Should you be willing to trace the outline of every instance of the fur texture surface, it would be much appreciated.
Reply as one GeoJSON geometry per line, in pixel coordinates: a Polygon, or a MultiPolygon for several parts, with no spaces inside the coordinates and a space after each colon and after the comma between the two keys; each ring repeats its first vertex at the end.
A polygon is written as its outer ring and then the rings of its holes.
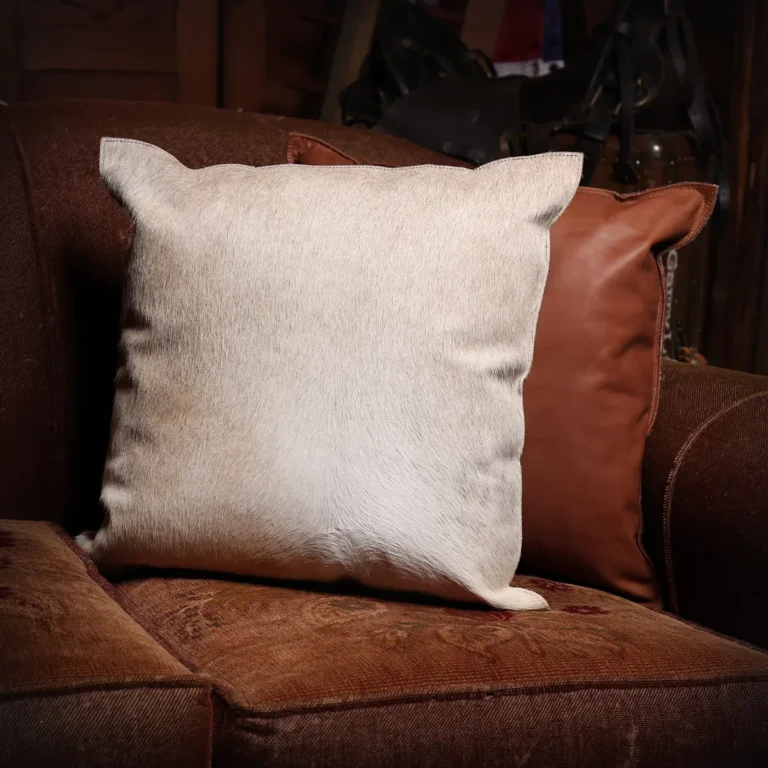
{"type": "Polygon", "coordinates": [[[117,373],[111,444],[101,492],[107,519],[93,541],[80,539],[99,564],[195,568],[261,576],[326,581],[349,577],[375,587],[426,592],[448,598],[484,601],[501,609],[542,609],[546,601],[532,592],[510,586],[521,551],[521,455],[524,437],[522,385],[531,363],[535,329],[548,267],[549,228],[566,207],[580,182],[581,155],[565,153],[504,160],[473,170],[428,166],[406,168],[278,166],[259,168],[230,165],[191,171],[162,149],[133,140],[103,139],[100,171],[111,192],[134,215],[136,234],[126,273],[120,367],[117,373]]]}

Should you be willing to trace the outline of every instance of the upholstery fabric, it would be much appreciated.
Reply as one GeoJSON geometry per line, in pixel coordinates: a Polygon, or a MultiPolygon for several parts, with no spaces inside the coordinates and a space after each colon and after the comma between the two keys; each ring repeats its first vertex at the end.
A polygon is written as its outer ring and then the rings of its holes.
{"type": "MultiPolygon", "coordinates": [[[[682,247],[696,236],[708,219],[715,201],[715,187],[701,184],[682,184],[630,195],[620,195],[603,190],[580,188],[568,210],[553,227],[551,265],[537,330],[534,360],[525,391],[527,439],[522,461],[524,483],[523,560],[525,567],[607,589],[659,606],[661,601],[652,566],[640,543],[642,524],[640,500],[641,466],[645,438],[656,412],[664,310],[662,268],[656,257],[661,247],[682,247]]],[[[334,150],[333,146],[305,134],[291,134],[286,158],[291,162],[344,165],[370,162],[370,158],[334,150]]]]}
{"type": "Polygon", "coordinates": [[[0,514],[6,517],[46,517],[54,502],[50,497],[51,475],[58,470],[52,453],[52,438],[56,430],[54,410],[55,391],[49,321],[44,310],[44,277],[47,264],[38,262],[34,248],[24,176],[8,126],[0,123],[0,231],[2,235],[2,257],[0,261],[0,360],[4,361],[0,380],[0,514]]]}
{"type": "Polygon", "coordinates": [[[144,630],[112,599],[112,590],[69,539],[47,523],[5,520],[0,521],[0,766],[39,766],[206,765],[210,755],[211,687],[206,679],[190,672],[144,630]]]}
{"type": "Polygon", "coordinates": [[[690,366],[664,361],[659,416],[648,441],[644,466],[644,503],[655,512],[646,513],[646,543],[657,562],[666,564],[663,572],[668,601],[682,616],[768,649],[768,601],[766,571],[768,560],[768,378],[709,367],[690,366]]]}
{"type": "Polygon", "coordinates": [[[101,162],[103,179],[136,219],[135,246],[129,260],[112,438],[101,499],[109,516],[93,542],[93,558],[100,564],[190,567],[255,575],[329,581],[348,576],[374,586],[413,590],[522,610],[547,607],[539,596],[508,587],[520,556],[520,456],[524,434],[521,388],[530,365],[537,317],[548,266],[549,228],[574,195],[581,171],[581,155],[565,153],[506,160],[474,170],[427,166],[406,168],[277,166],[263,169],[226,165],[191,171],[155,145],[115,138],[102,141],[101,162]]]}
{"type": "Polygon", "coordinates": [[[223,765],[490,766],[735,766],[762,765],[768,755],[768,656],[621,598],[586,588],[521,576],[514,583],[546,595],[553,610],[543,613],[514,613],[373,594],[365,590],[339,590],[163,573],[121,581],[116,587],[122,604],[192,669],[210,676],[219,695],[213,760],[223,765]]]}
{"type": "Polygon", "coordinates": [[[449,159],[399,140],[364,131],[302,121],[185,105],[86,100],[19,104],[0,109],[0,225],[3,235],[3,256],[0,260],[0,358],[5,366],[0,385],[0,516],[12,518],[45,519],[62,523],[71,534],[99,526],[102,515],[98,502],[108,439],[118,345],[121,273],[132,239],[131,219],[103,187],[98,170],[99,140],[104,135],[116,135],[152,142],[175,154],[186,166],[196,168],[223,163],[242,163],[256,166],[284,163],[289,132],[315,126],[317,136],[351,150],[366,149],[381,164],[393,164],[398,156],[412,163],[452,163],[449,159]]]}
{"type": "Polygon", "coordinates": [[[194,687],[142,685],[134,687],[123,686],[112,689],[91,689],[64,691],[29,697],[0,698],[0,765],[18,768],[160,768],[175,766],[194,768],[210,766],[210,692],[194,687]]]}
{"type": "MultiPolygon", "coordinates": [[[[247,583],[222,612],[210,585],[234,590],[231,580],[157,579],[123,584],[117,589],[129,610],[167,641],[175,637],[174,656],[184,649],[200,668],[216,666],[218,694],[216,756],[219,765],[343,765],[341,755],[353,766],[464,765],[627,766],[765,766],[765,672],[756,675],[734,644],[706,635],[714,661],[701,661],[703,681],[629,682],[628,666],[674,672],[703,635],[691,628],[641,649],[661,618],[635,607],[625,630],[608,630],[594,591],[553,592],[534,580],[516,581],[549,597],[553,612],[534,616],[462,609],[440,628],[409,611],[416,605],[434,622],[433,604],[380,601],[394,615],[376,636],[358,618],[381,604],[373,598],[284,588],[273,601],[261,600],[268,587],[247,583]],[[354,667],[348,702],[276,712],[263,700],[275,684],[299,702],[304,691],[302,674],[317,667],[311,680],[316,691],[324,676],[339,690],[364,638],[369,668],[354,667]],[[560,663],[574,644],[579,653],[569,665],[586,676],[597,667],[599,683],[556,684],[534,680],[555,652],[560,663]],[[392,668],[397,696],[408,676],[429,693],[357,705],[351,699],[364,687],[380,694],[392,668]],[[560,633],[511,633],[511,628],[559,616],[573,622],[560,633]],[[444,691],[479,660],[488,679],[469,692],[444,691]],[[363,602],[367,609],[355,611],[311,602],[317,596],[363,602]],[[255,708],[227,704],[243,679],[255,708]],[[459,617],[481,615],[483,632],[459,631],[459,617]],[[293,638],[283,653],[277,641],[262,645],[275,628],[293,638]],[[411,650],[403,662],[385,645],[406,641],[411,650]],[[516,654],[521,654],[527,689],[517,690],[516,654]],[[506,633],[486,654],[489,629],[506,633]],[[431,627],[429,644],[410,634],[431,627]],[[454,673],[452,650],[464,659],[454,673]],[[618,675],[605,682],[616,661],[618,675]],[[336,638],[323,651],[326,635],[336,638]]],[[[158,143],[193,168],[224,162],[263,164],[284,162],[289,131],[310,133],[369,164],[415,163],[448,163],[449,159],[369,131],[183,106],[104,101],[16,105],[0,110],[0,220],[4,237],[0,271],[0,493],[0,517],[33,516],[61,520],[74,532],[99,523],[97,504],[109,428],[118,335],[120,273],[131,241],[131,220],[105,191],[97,170],[98,138],[111,133],[158,143]]],[[[131,686],[75,689],[66,685],[46,695],[43,710],[38,691],[0,696],[0,736],[0,764],[31,765],[196,765],[201,706],[192,701],[200,688],[133,682],[131,686]],[[179,754],[176,733],[185,733],[189,754],[179,754]],[[140,706],[154,718],[139,717],[140,706]],[[33,718],[45,721],[38,733],[33,718]]],[[[684,527],[671,526],[680,606],[692,605],[700,582],[708,618],[731,633],[755,632],[743,622],[766,616],[762,546],[766,527],[737,503],[745,487],[741,464],[759,456],[758,435],[742,421],[737,435],[756,442],[729,440],[728,497],[714,474],[698,473],[706,506],[684,505],[682,477],[677,477],[674,516],[684,527]],[[709,554],[717,565],[686,577],[686,536],[702,539],[713,522],[719,526],[709,554]],[[733,608],[742,594],[753,595],[752,609],[739,615],[733,608]],[[708,592],[716,579],[728,588],[708,592]]],[[[647,547],[654,558],[667,479],[677,453],[697,427],[730,403],[762,390],[767,379],[665,363],[659,414],[647,448],[643,500],[647,547]]],[[[39,549],[29,573],[40,627],[55,626],[43,614],[80,592],[65,570],[72,561],[39,549]],[[47,594],[61,579],[68,589],[47,594]]],[[[40,653],[74,654],[84,672],[96,663],[106,679],[120,661],[99,652],[84,658],[82,642],[102,648],[101,622],[90,614],[40,653]]],[[[0,623],[2,680],[21,656],[17,647],[7,666],[7,618],[13,586],[9,562],[20,558],[19,538],[0,520],[0,623]]],[[[160,674],[177,675],[161,658],[149,666],[160,674]]],[[[34,669],[23,674],[42,686],[46,681],[34,669]]],[[[715,419],[725,424],[742,406],[715,419]]],[[[759,488],[760,475],[751,463],[750,476],[759,488]]]]}

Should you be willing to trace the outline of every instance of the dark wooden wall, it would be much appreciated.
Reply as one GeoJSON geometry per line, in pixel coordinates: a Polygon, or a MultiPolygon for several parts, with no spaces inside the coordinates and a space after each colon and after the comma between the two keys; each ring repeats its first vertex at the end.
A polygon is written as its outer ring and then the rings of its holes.
{"type": "Polygon", "coordinates": [[[0,0],[5,23],[2,44],[3,78],[0,84],[0,98],[9,101],[35,100],[62,97],[90,97],[215,103],[217,96],[216,63],[216,6],[197,0],[89,0],[0,0]]]}
{"type": "MultiPolygon", "coordinates": [[[[0,99],[8,102],[56,98],[105,98],[174,101],[306,117],[319,117],[346,5],[345,0],[0,0],[0,99]]],[[[440,0],[431,11],[459,32],[463,22],[467,0],[440,0]]]]}
{"type": "Polygon", "coordinates": [[[701,4],[707,11],[696,15],[702,41],[707,41],[714,52],[720,43],[727,45],[727,56],[703,60],[714,88],[716,83],[725,123],[732,182],[732,205],[727,230],[716,252],[716,268],[711,289],[712,300],[708,338],[708,350],[712,361],[727,367],[768,374],[768,179],[768,4],[763,0],[743,0],[730,3],[709,1],[701,4]]]}
{"type": "MultiPolygon", "coordinates": [[[[82,97],[175,101],[307,117],[319,117],[344,13],[345,0],[0,0],[0,101],[82,97]]],[[[702,349],[713,364],[768,374],[768,62],[768,2],[764,0],[688,0],[704,74],[722,115],[727,139],[733,191],[731,213],[725,233],[715,244],[704,270],[706,318],[701,340],[702,349]]],[[[579,54],[593,26],[606,17],[615,0],[563,0],[566,59],[579,54]]],[[[486,0],[442,0],[435,12],[460,31],[469,6],[477,22],[478,10],[486,0]]]]}
{"type": "Polygon", "coordinates": [[[174,101],[303,116],[318,115],[344,9],[344,0],[0,0],[0,99],[10,101],[79,97],[174,101]]]}
{"type": "MultiPolygon", "coordinates": [[[[706,279],[705,320],[701,341],[702,349],[712,364],[768,375],[768,180],[768,3],[764,0],[687,0],[686,7],[693,26],[703,75],[722,118],[731,180],[732,202],[726,228],[719,238],[714,239],[708,263],[700,265],[706,279]]],[[[590,30],[610,13],[615,0],[563,0],[566,57],[576,55],[586,42],[590,30]]]]}

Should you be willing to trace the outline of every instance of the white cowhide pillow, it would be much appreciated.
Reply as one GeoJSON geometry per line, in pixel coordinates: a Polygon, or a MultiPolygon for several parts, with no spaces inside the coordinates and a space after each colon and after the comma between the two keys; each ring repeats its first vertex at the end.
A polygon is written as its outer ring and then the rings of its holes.
{"type": "Polygon", "coordinates": [[[475,170],[430,166],[402,168],[221,165],[192,171],[160,148],[133,140],[103,139],[100,171],[110,190],[132,214],[137,228],[126,276],[121,347],[111,442],[101,493],[107,519],[93,541],[81,538],[99,564],[196,568],[260,576],[327,581],[349,576],[373,587],[419,591],[450,598],[477,600],[505,609],[545,609],[546,601],[530,591],[509,587],[521,552],[521,454],[524,436],[522,388],[531,363],[535,328],[548,268],[549,228],[572,199],[580,179],[581,155],[559,153],[499,161],[475,170]]]}

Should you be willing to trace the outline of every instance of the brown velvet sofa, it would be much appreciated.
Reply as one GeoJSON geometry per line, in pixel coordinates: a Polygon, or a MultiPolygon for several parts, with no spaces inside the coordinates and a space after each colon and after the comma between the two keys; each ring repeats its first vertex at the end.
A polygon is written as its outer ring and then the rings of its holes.
{"type": "Polygon", "coordinates": [[[99,523],[98,495],[107,442],[118,338],[121,266],[131,243],[131,222],[98,180],[98,141],[102,135],[131,137],[159,144],[193,167],[225,162],[259,165],[285,162],[289,130],[308,132],[370,163],[397,165],[446,160],[414,146],[382,136],[301,121],[177,106],[122,103],[70,102],[0,107],[0,361],[0,753],[0,766],[543,766],[768,766],[768,656],[757,647],[768,648],[768,378],[665,362],[659,417],[647,445],[644,473],[645,545],[655,561],[668,610],[663,613],[590,588],[526,574],[518,582],[545,593],[553,609],[547,613],[515,614],[354,588],[278,583],[213,574],[134,572],[107,584],[70,537],[99,523]]]}

